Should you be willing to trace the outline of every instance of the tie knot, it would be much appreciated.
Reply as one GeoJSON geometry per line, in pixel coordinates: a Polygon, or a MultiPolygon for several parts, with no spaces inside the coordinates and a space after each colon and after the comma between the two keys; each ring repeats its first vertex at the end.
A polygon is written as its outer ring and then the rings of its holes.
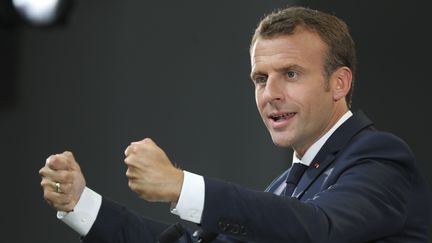
{"type": "Polygon", "coordinates": [[[297,184],[304,172],[308,167],[306,165],[299,163],[294,163],[292,166],[287,178],[286,182],[288,183],[297,184]]]}

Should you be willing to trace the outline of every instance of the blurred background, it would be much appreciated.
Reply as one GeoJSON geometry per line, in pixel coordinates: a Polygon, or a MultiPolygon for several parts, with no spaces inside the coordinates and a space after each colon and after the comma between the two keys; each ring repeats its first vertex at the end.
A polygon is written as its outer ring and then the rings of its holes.
{"type": "MultiPolygon", "coordinates": [[[[253,84],[249,79],[250,65],[248,47],[255,27],[264,14],[288,5],[308,6],[335,14],[348,23],[357,46],[359,63],[352,110],[362,109],[375,123],[379,129],[395,133],[410,144],[418,159],[418,163],[431,185],[432,167],[429,157],[432,118],[429,113],[431,49],[430,16],[426,1],[338,1],[196,1],[71,0],[56,9],[65,11],[58,15],[46,15],[31,24],[22,20],[25,9],[14,10],[11,0],[0,0],[0,144],[3,192],[0,203],[5,213],[0,219],[4,242],[79,242],[79,236],[56,218],[56,212],[44,202],[38,172],[49,155],[67,150],[73,151],[86,177],[88,186],[103,195],[124,204],[148,217],[169,222],[177,222],[177,218],[169,213],[169,206],[165,204],[148,203],[138,198],[127,186],[123,152],[130,142],[150,136],[164,149],[172,160],[184,169],[203,175],[224,179],[258,190],[264,190],[270,181],[291,165],[291,151],[274,147],[255,107],[253,84]]],[[[23,1],[14,1],[17,6],[22,6],[23,1]]]]}

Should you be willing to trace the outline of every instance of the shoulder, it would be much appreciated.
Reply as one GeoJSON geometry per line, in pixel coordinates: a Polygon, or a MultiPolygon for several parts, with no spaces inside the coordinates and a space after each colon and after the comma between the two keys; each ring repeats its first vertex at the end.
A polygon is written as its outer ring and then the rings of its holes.
{"type": "Polygon", "coordinates": [[[357,135],[347,144],[346,149],[350,152],[359,156],[372,157],[377,159],[382,158],[395,158],[404,159],[415,160],[414,155],[410,147],[404,140],[397,136],[391,133],[387,132],[378,131],[373,129],[368,129],[361,132],[357,135]]]}

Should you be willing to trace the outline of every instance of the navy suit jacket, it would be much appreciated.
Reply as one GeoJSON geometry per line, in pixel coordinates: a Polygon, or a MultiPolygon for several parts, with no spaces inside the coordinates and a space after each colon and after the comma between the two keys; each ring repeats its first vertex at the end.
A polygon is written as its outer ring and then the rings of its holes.
{"type": "MultiPolygon", "coordinates": [[[[428,242],[429,213],[430,205],[426,183],[416,167],[413,153],[403,141],[394,135],[378,131],[374,128],[372,123],[361,111],[351,117],[334,132],[315,157],[311,165],[303,175],[294,191],[292,196],[279,196],[272,193],[272,189],[285,182],[289,169],[273,181],[269,188],[270,192],[263,192],[252,190],[220,180],[205,177],[205,203],[200,227],[205,231],[219,234],[215,242],[304,242],[335,243],[376,242],[396,242],[405,243],[428,242]]],[[[99,214],[88,235],[84,238],[84,242],[157,242],[158,236],[168,225],[144,218],[120,205],[104,198],[99,214]]],[[[190,234],[186,234],[179,242],[196,242],[195,238],[190,234]]]]}

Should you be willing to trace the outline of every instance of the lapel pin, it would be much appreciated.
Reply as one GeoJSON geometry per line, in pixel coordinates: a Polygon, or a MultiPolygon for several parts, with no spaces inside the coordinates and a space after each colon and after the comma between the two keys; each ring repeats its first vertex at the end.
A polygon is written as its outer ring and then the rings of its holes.
{"type": "Polygon", "coordinates": [[[318,164],[320,163],[314,163],[314,167],[317,169],[318,169],[320,165],[318,164]]]}

